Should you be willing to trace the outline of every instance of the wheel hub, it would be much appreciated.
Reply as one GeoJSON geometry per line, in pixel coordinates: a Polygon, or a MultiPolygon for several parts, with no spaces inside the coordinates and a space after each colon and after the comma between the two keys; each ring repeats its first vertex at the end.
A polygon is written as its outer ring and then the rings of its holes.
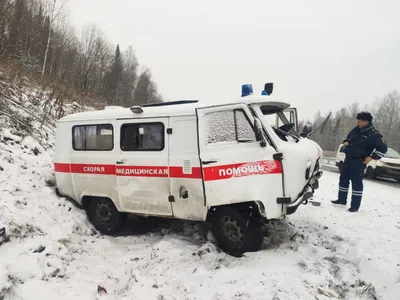
{"type": "Polygon", "coordinates": [[[240,247],[243,243],[243,233],[242,229],[236,220],[230,217],[225,217],[221,219],[221,225],[224,234],[235,247],[240,247]]]}
{"type": "Polygon", "coordinates": [[[110,204],[104,201],[101,201],[97,204],[96,209],[96,216],[99,221],[103,223],[107,223],[110,222],[112,217],[111,209],[110,204]]]}

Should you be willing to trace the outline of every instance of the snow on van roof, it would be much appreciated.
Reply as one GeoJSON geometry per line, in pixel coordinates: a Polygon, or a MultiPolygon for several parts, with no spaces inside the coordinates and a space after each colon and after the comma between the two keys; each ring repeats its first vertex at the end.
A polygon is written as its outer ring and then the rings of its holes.
{"type": "Polygon", "coordinates": [[[195,112],[195,108],[198,107],[198,103],[189,103],[185,104],[174,105],[156,106],[141,106],[143,113],[136,113],[132,112],[130,108],[122,107],[105,107],[105,109],[101,110],[82,112],[68,115],[60,119],[59,122],[81,121],[86,120],[114,119],[135,118],[158,117],[176,115],[193,115],[195,112]]]}
{"type": "Polygon", "coordinates": [[[195,114],[195,108],[211,107],[216,105],[239,104],[237,103],[250,104],[263,103],[279,107],[290,106],[287,103],[275,101],[272,96],[262,96],[250,95],[245,97],[241,97],[235,101],[213,103],[196,100],[182,100],[167,102],[147,104],[140,106],[140,107],[143,112],[139,113],[135,113],[129,108],[118,106],[106,106],[103,110],[99,110],[83,112],[67,115],[62,118],[57,122],[86,121],[92,120],[113,119],[135,118],[158,117],[177,115],[191,115],[195,114]]]}

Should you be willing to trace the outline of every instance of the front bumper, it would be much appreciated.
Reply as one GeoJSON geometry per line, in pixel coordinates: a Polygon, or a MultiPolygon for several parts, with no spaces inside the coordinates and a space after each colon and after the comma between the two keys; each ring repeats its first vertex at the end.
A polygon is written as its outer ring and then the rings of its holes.
{"type": "Polygon", "coordinates": [[[399,180],[400,178],[400,168],[383,167],[377,166],[375,170],[375,175],[379,177],[390,178],[396,179],[399,180]]]}
{"type": "Polygon", "coordinates": [[[302,192],[297,199],[293,202],[287,205],[286,210],[286,215],[290,215],[296,212],[296,211],[301,204],[307,204],[309,199],[313,197],[315,189],[318,189],[319,185],[319,180],[324,172],[318,170],[310,180],[308,183],[304,188],[302,192]]]}

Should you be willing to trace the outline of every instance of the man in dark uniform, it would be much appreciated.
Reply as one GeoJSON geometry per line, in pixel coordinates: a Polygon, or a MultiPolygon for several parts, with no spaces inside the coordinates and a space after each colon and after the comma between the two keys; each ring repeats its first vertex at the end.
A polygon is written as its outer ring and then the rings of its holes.
{"type": "Polygon", "coordinates": [[[358,212],[361,202],[363,190],[363,182],[364,172],[367,164],[374,159],[377,160],[381,159],[387,151],[387,146],[382,136],[375,128],[372,122],[373,116],[368,112],[361,112],[357,114],[357,126],[351,130],[343,144],[345,147],[345,153],[346,157],[343,166],[339,182],[338,200],[331,202],[334,204],[346,205],[350,180],[352,184],[352,195],[351,206],[348,212],[358,212]]]}

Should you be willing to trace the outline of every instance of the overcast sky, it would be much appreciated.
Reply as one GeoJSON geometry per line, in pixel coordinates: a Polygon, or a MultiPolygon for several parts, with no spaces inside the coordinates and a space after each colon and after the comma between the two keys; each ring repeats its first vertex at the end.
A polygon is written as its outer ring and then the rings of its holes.
{"type": "Polygon", "coordinates": [[[349,102],[358,101],[363,104],[369,104],[389,91],[396,89],[400,92],[400,0],[373,1],[369,0],[337,0],[333,1],[309,0],[298,1],[274,0],[249,0],[245,1],[211,0],[194,1],[180,0],[69,0],[69,6],[72,22],[78,28],[88,23],[96,23],[103,29],[114,44],[119,43],[123,50],[131,44],[136,52],[140,64],[150,68],[160,91],[166,100],[187,99],[197,99],[216,102],[222,99],[240,97],[242,83],[252,83],[256,94],[260,93],[265,82],[274,82],[274,93],[278,100],[287,101],[298,107],[300,117],[312,117],[318,109],[325,113],[339,108],[349,102]]]}

